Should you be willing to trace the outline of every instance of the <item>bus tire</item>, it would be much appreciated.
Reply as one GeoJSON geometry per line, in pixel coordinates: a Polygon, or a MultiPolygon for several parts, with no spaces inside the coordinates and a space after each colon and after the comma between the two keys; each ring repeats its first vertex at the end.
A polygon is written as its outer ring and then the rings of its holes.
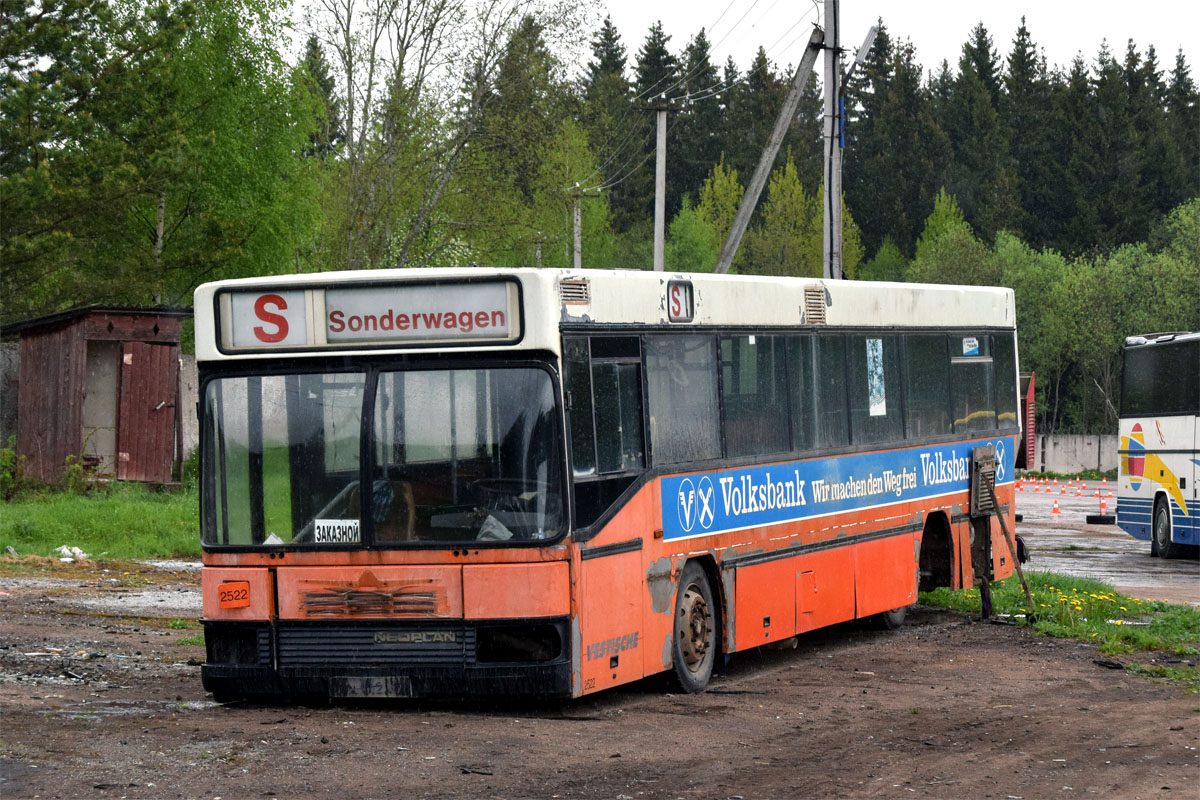
{"type": "Polygon", "coordinates": [[[896,630],[902,626],[906,617],[907,607],[902,607],[878,614],[873,617],[872,621],[875,627],[880,630],[896,630]]]}
{"type": "Polygon", "coordinates": [[[1175,543],[1171,539],[1171,522],[1168,502],[1164,498],[1160,497],[1155,501],[1152,534],[1154,543],[1157,547],[1158,555],[1163,558],[1180,558],[1183,554],[1183,546],[1175,543]]]}
{"type": "Polygon", "coordinates": [[[686,564],[681,576],[675,604],[673,646],[673,663],[675,680],[685,693],[697,693],[705,689],[711,677],[718,649],[716,611],[712,589],[706,572],[698,562],[693,561],[686,564]]]}

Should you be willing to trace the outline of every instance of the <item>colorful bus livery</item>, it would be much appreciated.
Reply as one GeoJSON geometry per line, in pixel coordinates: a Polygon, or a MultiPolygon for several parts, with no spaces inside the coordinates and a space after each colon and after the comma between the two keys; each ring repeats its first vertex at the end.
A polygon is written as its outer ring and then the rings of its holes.
{"type": "Polygon", "coordinates": [[[667,671],[688,691],[702,690],[724,656],[858,617],[894,627],[920,588],[972,586],[1009,576],[1014,566],[996,514],[1013,519],[1013,458],[1018,444],[1016,322],[1010,289],[604,271],[446,269],[293,276],[212,283],[196,290],[197,359],[201,375],[201,506],[206,688],[220,696],[408,697],[504,693],[574,697],[667,671]]]}
{"type": "Polygon", "coordinates": [[[1136,538],[1151,541],[1151,555],[1171,558],[1200,552],[1200,498],[1196,484],[1200,477],[1200,332],[1128,337],[1123,356],[1122,393],[1119,439],[1120,468],[1117,505],[1117,525],[1136,538]]]}
{"type": "MultiPolygon", "coordinates": [[[[777,525],[865,509],[879,510],[886,505],[961,493],[969,489],[972,452],[977,443],[945,445],[927,449],[909,449],[853,455],[662,478],[660,482],[662,498],[664,539],[671,540],[777,525]]],[[[1006,438],[991,441],[997,454],[997,486],[1012,483],[1014,441],[1006,438]]]]}

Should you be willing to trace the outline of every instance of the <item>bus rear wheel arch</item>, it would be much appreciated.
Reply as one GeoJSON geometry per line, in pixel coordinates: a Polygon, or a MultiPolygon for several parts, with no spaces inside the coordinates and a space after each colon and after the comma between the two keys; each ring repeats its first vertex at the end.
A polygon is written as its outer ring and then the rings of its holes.
{"type": "Polygon", "coordinates": [[[1155,499],[1152,532],[1152,554],[1164,558],[1178,558],[1184,556],[1184,546],[1172,541],[1171,532],[1171,519],[1169,502],[1165,496],[1161,495],[1155,499]]]}
{"type": "Polygon", "coordinates": [[[953,543],[949,521],[945,513],[939,511],[928,514],[924,523],[919,561],[919,573],[918,590],[925,592],[941,587],[950,587],[952,583],[953,543]]]}
{"type": "Polygon", "coordinates": [[[686,563],[682,571],[675,600],[672,649],[674,678],[680,689],[689,694],[703,691],[711,678],[720,649],[719,609],[710,574],[699,561],[691,560],[686,563]]]}

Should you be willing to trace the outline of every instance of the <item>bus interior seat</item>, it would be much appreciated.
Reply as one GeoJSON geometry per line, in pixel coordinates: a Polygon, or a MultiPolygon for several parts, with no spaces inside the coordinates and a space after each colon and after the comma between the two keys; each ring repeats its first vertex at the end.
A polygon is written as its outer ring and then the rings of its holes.
{"type": "Polygon", "coordinates": [[[393,498],[382,519],[375,524],[375,538],[377,542],[406,542],[415,540],[415,505],[412,485],[406,481],[393,481],[390,485],[392,490],[393,498]]]}
{"type": "MultiPolygon", "coordinates": [[[[412,485],[406,481],[390,481],[377,480],[374,494],[375,536],[376,542],[400,542],[413,541],[415,537],[415,507],[412,485]]],[[[347,503],[348,515],[352,517],[361,515],[361,496],[357,485],[352,491],[347,503]]]]}

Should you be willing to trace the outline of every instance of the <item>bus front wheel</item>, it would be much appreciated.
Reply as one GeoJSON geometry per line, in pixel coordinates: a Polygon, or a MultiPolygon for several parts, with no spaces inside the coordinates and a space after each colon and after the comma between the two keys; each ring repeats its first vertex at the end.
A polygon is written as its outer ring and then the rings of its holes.
{"type": "Polygon", "coordinates": [[[673,647],[674,674],[681,689],[689,694],[704,691],[712,674],[717,650],[716,610],[712,589],[704,569],[697,562],[688,562],[681,576],[675,606],[674,640],[673,647]]]}
{"type": "Polygon", "coordinates": [[[1171,522],[1168,502],[1160,497],[1155,504],[1153,523],[1153,544],[1159,556],[1163,558],[1179,558],[1182,554],[1182,546],[1171,541],[1171,522]]]}

